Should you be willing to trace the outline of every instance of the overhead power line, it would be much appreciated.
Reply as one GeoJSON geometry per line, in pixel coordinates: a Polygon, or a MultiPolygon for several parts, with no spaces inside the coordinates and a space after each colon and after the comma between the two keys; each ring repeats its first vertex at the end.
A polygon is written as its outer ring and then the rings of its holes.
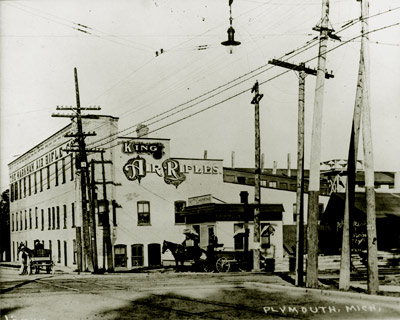
{"type": "MultiPolygon", "coordinates": [[[[195,112],[157,128],[149,131],[149,134],[153,133],[192,117],[203,112],[237,97],[247,92],[248,92],[249,88],[241,91],[231,96],[213,104],[195,112]]],[[[375,29],[363,34],[358,35],[348,40],[343,42],[336,46],[331,49],[327,50],[327,53],[333,51],[354,40],[358,38],[363,36],[363,35],[372,33],[396,26],[400,25],[400,22],[375,29]]],[[[288,69],[272,77],[260,82],[260,85],[271,81],[291,71],[292,70],[288,69]]],[[[108,141],[99,145],[96,145],[96,147],[103,146],[107,144],[111,143],[117,139],[113,139],[110,141],[108,141]]],[[[306,63],[318,58],[318,55],[304,61],[306,63]]],[[[118,146],[119,144],[109,146],[104,148],[107,149],[112,148],[118,146]]]]}

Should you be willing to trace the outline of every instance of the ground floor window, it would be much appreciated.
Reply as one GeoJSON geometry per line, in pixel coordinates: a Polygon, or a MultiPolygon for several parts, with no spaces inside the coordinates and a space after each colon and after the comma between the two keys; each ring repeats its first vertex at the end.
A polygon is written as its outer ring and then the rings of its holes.
{"type": "Polygon", "coordinates": [[[243,250],[244,248],[244,240],[245,234],[244,225],[241,223],[237,223],[239,224],[234,224],[234,249],[237,250],[243,250]]]}
{"type": "Polygon", "coordinates": [[[76,241],[74,238],[73,243],[73,264],[76,264],[77,256],[77,250],[76,241]]]}
{"type": "Polygon", "coordinates": [[[127,258],[126,255],[127,254],[126,249],[126,245],[115,245],[114,249],[115,263],[115,267],[126,267],[127,258]]]}
{"type": "Polygon", "coordinates": [[[135,244],[131,246],[132,258],[132,267],[139,266],[143,266],[144,259],[143,254],[143,244],[135,244]]]}

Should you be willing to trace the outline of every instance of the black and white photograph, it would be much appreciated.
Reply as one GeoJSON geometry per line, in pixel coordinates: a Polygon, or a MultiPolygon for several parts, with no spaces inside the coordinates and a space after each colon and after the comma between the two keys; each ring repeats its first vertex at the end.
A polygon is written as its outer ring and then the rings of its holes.
{"type": "Polygon", "coordinates": [[[0,320],[246,319],[400,319],[400,1],[389,0],[0,0],[0,320]]]}

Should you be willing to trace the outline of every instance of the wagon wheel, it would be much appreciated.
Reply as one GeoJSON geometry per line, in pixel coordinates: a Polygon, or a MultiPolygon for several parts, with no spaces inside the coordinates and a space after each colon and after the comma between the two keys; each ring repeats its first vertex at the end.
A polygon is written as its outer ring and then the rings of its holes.
{"type": "Polygon", "coordinates": [[[222,257],[218,259],[216,263],[216,268],[218,272],[228,272],[230,268],[230,263],[226,258],[222,257]]]}

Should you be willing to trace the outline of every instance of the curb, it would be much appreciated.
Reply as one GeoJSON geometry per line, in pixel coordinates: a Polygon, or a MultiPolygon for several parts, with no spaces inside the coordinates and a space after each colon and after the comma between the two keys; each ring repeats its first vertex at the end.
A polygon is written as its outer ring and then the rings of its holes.
{"type": "Polygon", "coordinates": [[[269,288],[283,291],[287,291],[289,289],[292,291],[297,291],[307,293],[312,293],[327,296],[346,297],[354,299],[365,300],[369,300],[375,302],[379,301],[384,302],[393,302],[400,305],[400,298],[388,296],[372,295],[356,293],[340,291],[319,289],[309,288],[304,288],[292,286],[279,285],[275,284],[260,283],[252,282],[244,282],[244,285],[253,287],[255,286],[269,288]]]}

